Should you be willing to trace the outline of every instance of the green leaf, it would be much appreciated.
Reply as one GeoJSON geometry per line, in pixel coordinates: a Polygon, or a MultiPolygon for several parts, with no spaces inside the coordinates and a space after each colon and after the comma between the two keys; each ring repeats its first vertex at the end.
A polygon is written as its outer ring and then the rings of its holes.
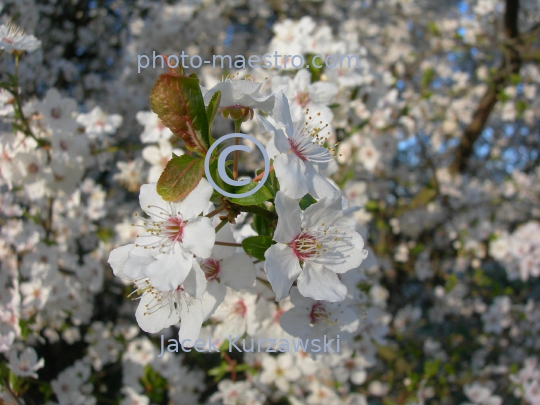
{"type": "Polygon", "coordinates": [[[21,331],[21,335],[24,341],[25,340],[26,340],[28,334],[29,328],[29,322],[21,318],[20,320],[19,318],[19,326],[21,331]]]}
{"type": "Polygon", "coordinates": [[[313,198],[310,194],[306,194],[300,201],[299,204],[301,209],[304,210],[313,204],[317,202],[317,200],[313,198]]]}
{"type": "Polygon", "coordinates": [[[521,76],[518,74],[511,74],[510,77],[510,83],[515,86],[516,85],[518,85],[522,80],[521,76]]]}
{"type": "Polygon", "coordinates": [[[204,159],[193,157],[189,155],[175,156],[173,153],[173,158],[167,164],[157,183],[157,193],[166,201],[176,201],[184,198],[197,186],[204,174],[204,159]]]}
{"type": "Polygon", "coordinates": [[[242,241],[242,246],[245,252],[251,256],[257,259],[264,261],[265,259],[264,255],[266,251],[273,243],[272,238],[268,236],[253,236],[247,238],[242,241]]]}
{"type": "Polygon", "coordinates": [[[440,36],[440,32],[435,22],[431,21],[429,21],[427,25],[427,27],[431,34],[438,36],[440,36]]]}
{"type": "Polygon", "coordinates": [[[432,81],[435,74],[435,70],[433,68],[429,68],[424,71],[424,72],[421,79],[421,88],[424,90],[431,82],[432,81]]]}
{"type": "Polygon", "coordinates": [[[424,207],[434,199],[438,194],[437,190],[429,187],[425,187],[414,197],[408,209],[415,209],[424,207]]]}
{"type": "MultiPolygon", "coordinates": [[[[210,163],[209,168],[210,174],[213,180],[216,184],[218,186],[223,190],[227,192],[233,192],[234,190],[233,186],[229,185],[229,184],[224,182],[218,172],[218,159],[214,158],[210,163]]],[[[226,165],[225,170],[226,172],[231,179],[234,177],[232,173],[226,165]]]]}
{"type": "MultiPolygon", "coordinates": [[[[230,201],[236,204],[245,206],[250,205],[257,205],[272,198],[272,195],[265,186],[263,186],[253,194],[249,196],[242,198],[229,198],[230,201]]],[[[239,194],[247,192],[251,190],[256,187],[259,183],[252,181],[246,185],[233,190],[235,194],[239,194]]]]}
{"type": "MultiPolygon", "coordinates": [[[[277,192],[279,189],[279,184],[277,178],[275,174],[275,170],[271,170],[267,179],[265,183],[265,186],[271,194],[273,198],[276,196],[277,192]]],[[[263,173],[261,169],[257,174],[263,173]]]]}
{"type": "Polygon", "coordinates": [[[219,366],[212,368],[207,372],[209,376],[214,376],[214,381],[217,382],[224,378],[226,374],[231,370],[229,370],[229,366],[224,360],[219,366]]]}
{"type": "Polygon", "coordinates": [[[206,109],[207,119],[209,126],[209,128],[210,144],[212,139],[211,137],[211,133],[212,125],[218,110],[220,102],[221,96],[221,92],[217,91],[212,97],[206,109]]]}
{"type": "Polygon", "coordinates": [[[162,55],[164,54],[160,55],[163,56],[165,60],[167,68],[169,72],[170,73],[174,75],[175,74],[184,76],[185,74],[184,67],[181,61],[179,61],[178,66],[175,68],[170,67],[169,64],[169,57],[166,55],[162,55]]]}
{"type": "Polygon", "coordinates": [[[143,384],[146,389],[145,394],[150,398],[152,403],[161,403],[163,399],[166,394],[167,386],[167,380],[160,374],[148,365],[146,365],[144,369],[144,373],[142,378],[140,380],[143,384]]]}
{"type": "Polygon", "coordinates": [[[424,372],[425,376],[429,378],[434,376],[438,374],[439,369],[440,359],[437,359],[433,361],[427,361],[424,365],[424,372]]]}
{"type": "Polygon", "coordinates": [[[253,218],[252,228],[260,235],[271,236],[272,234],[271,221],[267,218],[263,217],[259,215],[255,215],[253,218]]]}
{"type": "Polygon", "coordinates": [[[204,155],[209,147],[209,128],[206,110],[199,84],[199,78],[167,73],[159,76],[151,92],[150,99],[150,106],[152,111],[157,114],[161,121],[172,131],[174,135],[182,139],[189,150],[195,151],[204,155]]]}
{"type": "Polygon", "coordinates": [[[446,282],[445,287],[445,291],[447,294],[457,285],[458,281],[457,276],[454,274],[450,274],[447,279],[446,282]]]}

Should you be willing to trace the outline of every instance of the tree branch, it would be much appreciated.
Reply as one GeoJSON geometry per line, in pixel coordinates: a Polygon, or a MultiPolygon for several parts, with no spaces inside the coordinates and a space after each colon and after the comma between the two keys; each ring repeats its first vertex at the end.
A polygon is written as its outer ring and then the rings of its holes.
{"type": "MultiPolygon", "coordinates": [[[[505,57],[495,76],[494,80],[485,94],[473,115],[472,120],[466,128],[461,138],[460,143],[455,152],[455,158],[450,168],[451,173],[456,174],[465,170],[469,159],[473,151],[473,146],[475,142],[479,137],[488,119],[496,104],[499,95],[509,83],[511,75],[519,73],[522,63],[520,54],[513,45],[506,44],[504,49],[505,51],[505,57]]],[[[519,37],[518,21],[519,5],[519,0],[506,0],[506,7],[504,21],[505,33],[508,41],[514,43],[519,37]]]]}

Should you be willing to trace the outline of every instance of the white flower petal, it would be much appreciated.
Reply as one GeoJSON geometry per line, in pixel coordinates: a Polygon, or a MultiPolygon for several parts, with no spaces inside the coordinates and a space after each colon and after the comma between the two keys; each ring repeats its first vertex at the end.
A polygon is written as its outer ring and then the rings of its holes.
{"type": "Polygon", "coordinates": [[[221,282],[237,291],[251,287],[255,281],[257,271],[251,259],[244,253],[236,253],[220,262],[220,270],[218,274],[218,277],[221,282]]]}
{"type": "Polygon", "coordinates": [[[270,112],[273,108],[275,103],[275,98],[273,94],[265,96],[256,96],[256,97],[249,95],[245,94],[237,99],[237,104],[243,106],[249,107],[254,109],[256,108],[266,112],[270,112]]]}
{"type": "Polygon", "coordinates": [[[216,310],[220,304],[224,301],[227,290],[225,284],[221,283],[216,280],[208,282],[207,287],[202,299],[204,312],[204,320],[208,319],[216,310]]]}
{"type": "Polygon", "coordinates": [[[289,141],[289,139],[281,128],[280,128],[275,131],[274,140],[274,145],[277,150],[282,153],[286,153],[291,149],[291,145],[289,141]]]}
{"type": "Polygon", "coordinates": [[[259,115],[257,115],[257,119],[259,127],[259,129],[262,134],[267,133],[274,134],[277,129],[265,118],[259,115]]]}
{"type": "Polygon", "coordinates": [[[148,309],[147,305],[151,307],[156,304],[155,297],[151,294],[143,294],[139,302],[139,304],[135,314],[137,322],[144,331],[151,333],[156,333],[166,328],[179,322],[180,318],[176,310],[172,310],[167,306],[153,311],[148,309]]]}
{"type": "Polygon", "coordinates": [[[334,187],[327,179],[316,171],[312,164],[308,162],[305,164],[306,168],[306,175],[308,191],[314,198],[319,199],[339,195],[339,190],[334,187]]]}
{"type": "MultiPolygon", "coordinates": [[[[215,259],[220,260],[230,256],[235,253],[236,249],[234,246],[227,246],[219,245],[215,244],[212,250],[212,255],[215,259]]],[[[227,223],[223,228],[219,230],[215,236],[215,240],[220,242],[233,243],[237,243],[233,235],[230,224],[227,223]]]]}
{"type": "Polygon", "coordinates": [[[348,308],[341,308],[341,310],[333,312],[335,319],[340,326],[342,331],[350,333],[355,333],[360,326],[360,321],[356,313],[352,309],[348,308]]]}
{"type": "Polygon", "coordinates": [[[203,305],[201,300],[195,298],[187,297],[186,299],[187,303],[183,302],[180,309],[181,320],[179,334],[180,343],[189,338],[192,342],[186,342],[183,347],[192,347],[194,343],[198,338],[200,334],[200,330],[204,319],[203,305]]]}
{"type": "Polygon", "coordinates": [[[283,192],[279,191],[278,192],[275,199],[275,206],[278,217],[278,222],[273,239],[278,242],[289,243],[301,232],[301,215],[302,213],[298,201],[287,197],[283,192]]]}
{"type": "Polygon", "coordinates": [[[295,155],[291,153],[278,155],[274,160],[274,169],[280,184],[280,188],[283,193],[289,197],[299,199],[308,193],[306,174],[306,165],[295,155]]]}
{"type": "Polygon", "coordinates": [[[134,254],[132,250],[129,254],[124,266],[124,276],[132,280],[143,278],[148,276],[148,268],[156,259],[150,256],[141,256],[134,254]]]}
{"type": "Polygon", "coordinates": [[[328,269],[324,268],[323,266],[309,263],[305,263],[302,272],[299,276],[297,282],[298,288],[301,294],[316,300],[324,300],[332,302],[336,302],[344,300],[347,294],[347,287],[341,283],[337,274],[328,269]]]}
{"type": "Polygon", "coordinates": [[[119,247],[112,250],[109,255],[108,262],[113,270],[114,275],[118,277],[124,277],[123,272],[124,265],[128,258],[128,254],[133,248],[135,244],[129,244],[124,246],[119,247]]]}
{"type": "Polygon", "coordinates": [[[149,183],[141,186],[139,198],[140,205],[142,210],[148,214],[153,220],[162,220],[163,215],[159,215],[165,208],[167,204],[157,192],[156,187],[156,183],[149,183]]]}
{"type": "Polygon", "coordinates": [[[202,178],[199,183],[183,200],[174,203],[175,212],[180,212],[184,220],[188,220],[196,218],[207,206],[213,191],[212,187],[206,179],[202,178]]]}
{"type": "Polygon", "coordinates": [[[142,153],[142,157],[148,162],[153,165],[160,165],[162,160],[162,154],[157,146],[148,146],[143,149],[142,153]]]}
{"type": "Polygon", "coordinates": [[[338,92],[338,87],[334,83],[326,82],[319,81],[314,83],[309,86],[309,95],[310,101],[316,104],[329,105],[337,94],[338,92]]]}
{"type": "Polygon", "coordinates": [[[197,217],[197,218],[188,222],[184,228],[183,239],[182,241],[184,248],[193,253],[198,257],[203,259],[209,257],[212,252],[212,247],[214,246],[216,234],[210,218],[204,217],[197,217]]]}
{"type": "Polygon", "coordinates": [[[319,227],[323,222],[326,226],[330,226],[333,224],[339,219],[343,217],[342,204],[341,196],[337,195],[332,198],[325,198],[310,206],[302,213],[302,227],[306,229],[319,227]]]}
{"type": "Polygon", "coordinates": [[[187,276],[183,284],[183,287],[186,293],[195,298],[202,298],[207,285],[207,281],[204,273],[201,269],[197,261],[193,260],[192,263],[193,267],[187,276]]]}
{"type": "Polygon", "coordinates": [[[308,297],[302,295],[299,291],[297,287],[292,287],[290,293],[290,299],[292,304],[296,307],[302,307],[311,310],[312,305],[316,302],[314,300],[308,297]]]}
{"type": "Polygon", "coordinates": [[[306,69],[302,69],[298,71],[293,80],[294,84],[295,84],[298,91],[303,92],[307,90],[310,85],[311,81],[311,73],[306,69]]]}
{"type": "Polygon", "coordinates": [[[337,273],[343,273],[355,268],[359,267],[363,260],[367,257],[368,251],[363,249],[364,243],[363,239],[360,234],[351,229],[339,226],[340,227],[331,227],[327,230],[331,235],[336,229],[340,232],[344,232],[339,241],[332,245],[332,250],[326,253],[324,266],[337,273]]]}
{"type": "Polygon", "coordinates": [[[272,246],[266,251],[265,256],[266,259],[264,267],[267,276],[276,296],[276,301],[279,301],[283,298],[289,295],[289,291],[293,282],[294,282],[303,269],[300,266],[299,261],[290,247],[284,244],[279,243],[272,246]]]}
{"type": "Polygon", "coordinates": [[[175,252],[170,252],[156,257],[157,260],[148,266],[148,275],[151,285],[162,291],[167,291],[174,290],[184,282],[192,267],[193,260],[192,255],[180,246],[175,246],[175,252]]]}
{"type": "Polygon", "coordinates": [[[309,314],[305,313],[293,309],[287,311],[280,316],[279,322],[284,331],[293,336],[301,338],[310,334],[310,319],[309,314]]]}
{"type": "Polygon", "coordinates": [[[274,108],[272,112],[272,116],[278,125],[284,125],[286,129],[286,134],[293,134],[294,128],[290,112],[289,102],[283,91],[281,91],[275,95],[275,101],[274,108]]]}

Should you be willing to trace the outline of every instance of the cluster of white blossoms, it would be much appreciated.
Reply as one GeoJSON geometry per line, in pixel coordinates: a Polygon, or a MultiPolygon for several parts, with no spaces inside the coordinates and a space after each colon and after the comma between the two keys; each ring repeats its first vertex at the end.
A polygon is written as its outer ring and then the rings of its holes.
{"type": "Polygon", "coordinates": [[[509,280],[519,279],[526,281],[531,277],[540,277],[540,222],[532,221],[521,226],[511,234],[505,233],[490,243],[489,251],[492,256],[503,264],[506,270],[509,280]]]}
{"type": "MultiPolygon", "coordinates": [[[[0,0],[0,403],[59,405],[114,403],[121,405],[182,404],[231,404],[352,405],[383,404],[424,405],[431,402],[484,405],[540,402],[540,333],[539,270],[540,170],[538,166],[540,69],[537,62],[539,7],[538,0],[466,0],[455,2],[376,0],[316,3],[223,0],[152,2],[41,2],[34,0],[0,0]],[[222,94],[209,136],[215,138],[233,132],[231,120],[243,120],[239,131],[257,137],[273,160],[263,202],[249,206],[225,202],[203,177],[184,199],[165,202],[155,188],[168,163],[202,158],[161,121],[148,99],[158,74],[166,72],[158,54],[178,54],[183,50],[211,62],[214,55],[232,55],[222,69],[205,64],[195,71],[200,80],[201,106],[212,117],[212,97],[222,94]],[[235,55],[273,54],[277,51],[282,69],[235,66],[235,55]],[[137,74],[137,56],[156,49],[155,67],[137,74]],[[336,68],[315,68],[310,57],[335,55],[336,68]],[[290,55],[302,55],[305,63],[300,70],[291,65],[290,55]],[[514,51],[522,55],[518,64],[509,63],[514,51]],[[516,29],[521,37],[507,38],[516,29]],[[495,105],[491,112],[478,107],[495,105]],[[484,103],[495,92],[493,103],[484,103]]],[[[261,177],[257,156],[240,154],[239,176],[261,177]]]]}
{"type": "MultiPolygon", "coordinates": [[[[310,117],[294,126],[291,117],[289,101],[281,90],[278,94],[262,97],[257,95],[261,84],[252,81],[228,79],[206,93],[207,103],[216,91],[222,92],[220,108],[259,108],[266,111],[273,105],[272,115],[275,125],[260,116],[261,127],[272,135],[271,141],[280,154],[274,157],[274,167],[281,190],[276,193],[275,208],[278,219],[273,239],[276,243],[265,252],[264,270],[278,302],[288,296],[293,283],[297,283],[299,293],[319,302],[337,302],[345,300],[348,288],[340,281],[340,275],[358,268],[367,255],[362,237],[355,229],[355,221],[344,214],[341,193],[321,173],[333,158],[330,148],[324,146],[326,137],[322,132],[327,126],[317,117],[310,117]],[[302,211],[299,202],[307,193],[319,200],[302,211]]],[[[136,213],[132,226],[140,230],[133,243],[113,249],[108,260],[116,276],[124,278],[135,284],[139,302],[136,317],[141,328],[147,332],[156,333],[172,325],[180,324],[179,340],[189,347],[198,339],[203,322],[213,315],[222,313],[218,306],[224,301],[227,308],[227,289],[239,290],[253,287],[257,272],[253,262],[245,253],[235,253],[235,243],[228,224],[216,234],[211,218],[204,216],[215,208],[210,201],[213,189],[204,177],[187,196],[177,202],[167,202],[158,194],[155,182],[141,186],[139,198],[141,208],[145,215],[140,221],[136,213]]],[[[355,332],[359,325],[357,321],[352,328],[339,321],[339,317],[330,322],[338,332],[355,332]]],[[[245,304],[237,303],[228,310],[243,317],[248,311],[245,304]]],[[[316,319],[332,316],[321,303],[318,310],[316,319]]],[[[230,335],[242,334],[246,331],[230,329],[230,335]]],[[[294,327],[288,326],[292,335],[298,335],[294,327]]],[[[316,316],[307,314],[307,320],[316,316]]],[[[160,135],[152,137],[156,142],[160,135]]]]}

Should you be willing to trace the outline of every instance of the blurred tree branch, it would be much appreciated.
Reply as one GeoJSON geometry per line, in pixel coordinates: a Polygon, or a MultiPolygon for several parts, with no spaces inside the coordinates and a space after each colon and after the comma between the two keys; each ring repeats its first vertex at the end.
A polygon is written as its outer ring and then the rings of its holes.
{"type": "MultiPolygon", "coordinates": [[[[495,75],[492,83],[480,102],[476,110],[473,114],[472,120],[465,129],[455,152],[455,157],[450,169],[451,173],[456,174],[464,171],[466,167],[473,150],[473,146],[475,142],[479,137],[491,113],[497,102],[499,95],[509,83],[511,75],[519,73],[522,63],[521,55],[517,47],[513,44],[519,44],[521,40],[518,27],[519,0],[506,0],[506,7],[504,19],[504,26],[507,42],[504,47],[505,55],[504,59],[495,75]]],[[[531,31],[535,31],[539,28],[535,26],[524,35],[531,36],[531,31]]]]}

